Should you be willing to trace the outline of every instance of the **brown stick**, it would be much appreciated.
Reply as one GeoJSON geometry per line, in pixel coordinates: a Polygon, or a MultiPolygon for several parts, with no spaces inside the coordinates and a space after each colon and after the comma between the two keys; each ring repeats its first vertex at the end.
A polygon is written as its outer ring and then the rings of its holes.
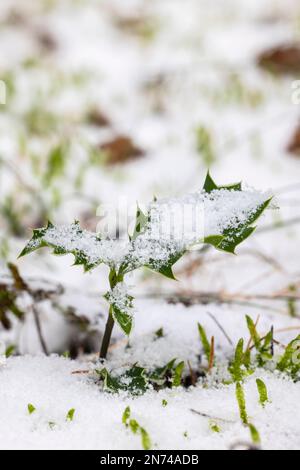
{"type": "Polygon", "coordinates": [[[32,305],[32,310],[34,318],[37,331],[40,343],[43,351],[46,356],[48,356],[49,355],[47,347],[45,340],[43,336],[40,319],[39,317],[39,313],[36,308],[35,305],[32,305]]]}
{"type": "Polygon", "coordinates": [[[208,373],[210,373],[212,369],[214,364],[215,350],[215,340],[214,335],[211,339],[210,356],[209,360],[208,373]]]}
{"type": "Polygon", "coordinates": [[[204,418],[210,419],[216,421],[220,421],[220,422],[233,424],[236,422],[234,421],[225,419],[217,417],[212,416],[206,413],[203,413],[199,411],[192,409],[190,409],[191,412],[200,416],[204,418]]]}
{"type": "Polygon", "coordinates": [[[206,313],[210,316],[210,317],[216,324],[224,335],[226,339],[227,339],[230,345],[233,346],[233,342],[228,335],[223,327],[215,317],[209,312],[206,313]]]}

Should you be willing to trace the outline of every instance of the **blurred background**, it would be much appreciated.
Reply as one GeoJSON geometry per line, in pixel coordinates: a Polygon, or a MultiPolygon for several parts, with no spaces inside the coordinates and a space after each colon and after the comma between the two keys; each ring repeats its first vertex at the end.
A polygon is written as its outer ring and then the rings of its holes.
{"type": "Polygon", "coordinates": [[[79,220],[86,229],[95,230],[100,221],[97,212],[108,203],[117,205],[122,197],[133,203],[171,195],[179,195],[201,188],[208,167],[218,183],[227,183],[240,180],[259,189],[273,189],[280,209],[263,218],[258,232],[241,250],[238,258],[205,250],[199,255],[192,254],[177,268],[180,286],[145,272],[132,279],[138,299],[157,298],[186,304],[237,299],[261,310],[274,309],[297,318],[300,278],[299,257],[300,187],[300,66],[300,4],[295,0],[65,0],[0,0],[0,79],[3,83],[0,112],[0,335],[11,353],[45,350],[33,325],[46,324],[48,351],[71,351],[75,357],[81,350],[94,352],[106,309],[100,295],[107,290],[105,267],[83,277],[81,268],[71,268],[71,258],[53,258],[43,251],[17,263],[17,257],[33,228],[43,226],[48,219],[57,224],[79,220]]]}

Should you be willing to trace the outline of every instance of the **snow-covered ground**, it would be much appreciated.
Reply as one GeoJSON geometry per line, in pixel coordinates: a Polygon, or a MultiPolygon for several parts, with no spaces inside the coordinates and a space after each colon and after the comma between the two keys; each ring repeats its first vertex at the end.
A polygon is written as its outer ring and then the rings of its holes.
{"type": "MultiPolygon", "coordinates": [[[[142,449],[140,438],[129,432],[122,423],[122,415],[126,407],[130,406],[132,415],[149,433],[154,449],[227,449],[241,442],[245,445],[251,444],[249,430],[240,423],[234,385],[216,386],[212,383],[207,389],[199,385],[189,390],[183,389],[163,390],[159,392],[151,391],[140,397],[133,398],[126,394],[114,395],[103,393],[89,375],[78,371],[91,371],[93,366],[87,360],[71,361],[61,357],[24,356],[10,359],[1,368],[0,410],[2,418],[0,424],[1,448],[100,449],[142,449]],[[67,411],[75,408],[74,421],[66,421],[67,411]],[[211,421],[219,425],[221,433],[214,433],[210,428],[211,421]],[[30,415],[26,407],[30,402],[37,410],[30,415]],[[195,410],[208,416],[200,416],[190,410],[195,410]],[[163,407],[163,400],[167,400],[167,405],[163,407]],[[56,424],[50,428],[49,422],[56,424]]],[[[209,334],[215,334],[218,354],[232,350],[226,339],[206,312],[212,313],[226,329],[233,341],[242,336],[247,336],[243,314],[239,309],[218,308],[214,306],[185,309],[180,306],[163,306],[159,303],[141,303],[130,350],[125,351],[123,342],[113,351],[109,362],[113,367],[132,362],[135,357],[143,365],[161,365],[173,358],[188,360],[193,364],[201,348],[197,333],[197,320],[204,323],[209,334]],[[164,324],[166,337],[153,342],[153,332],[164,324]]],[[[245,385],[247,409],[251,421],[260,432],[263,449],[300,449],[299,400],[300,384],[263,370],[257,370],[245,385]],[[255,382],[256,377],[263,379],[268,389],[270,403],[263,409],[259,403],[255,382]]],[[[294,324],[278,318],[275,331],[294,324]]],[[[290,339],[292,333],[275,333],[282,342],[290,339]]],[[[270,319],[264,318],[261,331],[266,331],[270,325],[270,319]]]]}
{"type": "MultiPolygon", "coordinates": [[[[95,363],[108,307],[101,296],[108,290],[107,268],[101,267],[86,275],[80,267],[71,267],[72,257],[53,258],[46,250],[16,261],[31,233],[31,228],[44,225],[46,216],[56,224],[71,223],[76,218],[88,229],[96,230],[104,210],[114,211],[114,207],[149,202],[154,197],[179,197],[201,189],[208,165],[217,182],[224,184],[242,180],[249,186],[274,193],[280,210],[270,211],[259,221],[259,230],[238,249],[238,257],[211,250],[190,254],[174,268],[179,282],[170,281],[145,271],[128,277],[137,301],[134,330],[127,350],[123,333],[116,326],[107,366],[113,368],[137,362],[147,367],[160,366],[174,358],[196,365],[201,348],[196,322],[201,322],[210,336],[215,336],[217,357],[222,363],[233,354],[233,347],[209,314],[222,325],[234,346],[241,336],[248,342],[245,314],[259,320],[258,329],[262,335],[274,326],[276,340],[285,346],[300,333],[299,304],[288,299],[289,294],[299,298],[300,275],[299,230],[300,204],[299,157],[286,151],[299,119],[299,106],[292,102],[292,85],[297,75],[274,77],[257,66],[257,56],[270,47],[300,40],[300,9],[297,0],[159,0],[88,0],[0,0],[0,77],[7,85],[6,104],[0,107],[0,247],[1,279],[8,275],[7,261],[16,263],[24,279],[42,286],[60,283],[65,291],[39,300],[38,307],[44,336],[49,352],[61,354],[76,344],[79,355],[75,362],[60,356],[42,357],[32,309],[32,299],[22,294],[17,303],[26,316],[22,323],[9,314],[13,327],[5,331],[0,324],[0,340],[6,348],[14,345],[16,355],[0,362],[0,448],[140,449],[141,440],[122,425],[122,413],[129,404],[133,417],[149,432],[154,449],[226,449],[240,441],[251,442],[249,431],[240,422],[233,385],[204,387],[200,383],[194,388],[151,391],[140,397],[116,396],[103,392],[90,374],[71,374],[79,370],[91,370],[95,363]],[[99,148],[119,135],[129,137],[140,151],[134,160],[121,164],[105,164],[99,148]],[[210,133],[212,151],[198,151],[197,128],[210,133]],[[210,419],[191,412],[191,408],[211,417],[222,428],[219,434],[210,430],[210,419]],[[103,114],[109,123],[100,126],[87,116],[93,111],[103,114]],[[63,158],[51,159],[51,151],[67,144],[63,158]],[[189,307],[167,302],[175,297],[193,304],[189,307]],[[153,342],[153,334],[162,327],[166,336],[153,342]],[[75,408],[74,421],[66,421],[67,411],[75,408]],[[37,409],[30,415],[26,407],[30,402],[37,409]],[[87,342],[92,354],[81,353],[87,342]],[[90,323],[86,331],[78,319],[90,323]]],[[[251,421],[260,432],[263,449],[300,449],[299,382],[259,369],[245,383],[247,407],[251,421]],[[266,382],[271,402],[264,409],[259,405],[255,382],[258,376],[266,382]]]]}

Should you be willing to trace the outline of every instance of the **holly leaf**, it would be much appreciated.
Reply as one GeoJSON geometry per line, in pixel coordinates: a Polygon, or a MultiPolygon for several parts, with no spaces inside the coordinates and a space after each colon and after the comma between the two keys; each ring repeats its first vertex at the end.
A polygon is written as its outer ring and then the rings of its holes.
{"type": "Polygon", "coordinates": [[[221,189],[236,191],[240,191],[242,190],[242,186],[241,182],[223,186],[218,186],[212,178],[209,171],[208,171],[203,188],[205,192],[210,193],[215,190],[223,190],[221,189]]]}
{"type": "Polygon", "coordinates": [[[98,234],[89,232],[82,229],[77,221],[72,224],[67,226],[62,226],[56,227],[49,221],[47,227],[39,229],[35,229],[33,232],[33,236],[19,256],[22,257],[44,247],[49,247],[53,249],[53,254],[58,255],[62,255],[73,254],[75,258],[74,265],[82,265],[85,271],[90,271],[105,261],[101,257],[97,257],[97,252],[101,245],[101,239],[98,234]]]}
{"type": "Polygon", "coordinates": [[[132,330],[133,324],[133,320],[132,316],[116,307],[113,307],[113,316],[115,320],[126,335],[129,336],[132,330]]]}
{"type": "Polygon", "coordinates": [[[145,369],[136,365],[134,365],[124,373],[118,376],[114,376],[108,372],[105,368],[99,371],[96,371],[101,377],[103,380],[103,386],[104,390],[114,393],[117,393],[121,391],[127,391],[134,395],[140,395],[146,392],[148,385],[148,380],[145,373],[145,369]]]}
{"type": "Polygon", "coordinates": [[[270,204],[273,198],[268,198],[264,203],[259,205],[256,210],[251,213],[246,220],[240,223],[235,227],[229,228],[224,230],[222,235],[211,235],[204,238],[204,243],[210,244],[219,250],[234,254],[236,247],[244,241],[256,230],[256,226],[252,226],[257,220],[260,217],[270,204]]]}
{"type": "Polygon", "coordinates": [[[176,359],[172,359],[172,360],[162,367],[158,367],[151,372],[149,376],[151,382],[159,386],[161,386],[170,378],[173,373],[173,370],[175,365],[176,359]]]}
{"type": "Polygon", "coordinates": [[[103,389],[110,392],[114,393],[118,393],[120,390],[124,390],[121,385],[118,377],[114,377],[109,373],[107,369],[103,368],[105,369],[100,370],[96,370],[96,371],[100,376],[103,380],[103,389]]]}
{"type": "Polygon", "coordinates": [[[183,257],[186,252],[187,251],[183,250],[171,255],[165,263],[157,267],[157,264],[155,260],[150,260],[149,264],[145,266],[153,271],[161,274],[169,279],[173,280],[177,280],[173,272],[173,266],[183,257]]]}
{"type": "Polygon", "coordinates": [[[136,365],[135,365],[124,374],[125,384],[127,388],[132,394],[137,395],[146,392],[146,391],[148,387],[148,378],[147,378],[145,369],[136,365]]]}
{"type": "Polygon", "coordinates": [[[133,310],[133,302],[134,298],[126,293],[117,285],[117,287],[113,291],[109,291],[104,297],[109,303],[111,307],[111,312],[115,321],[116,321],[125,334],[128,336],[130,335],[133,325],[133,318],[132,314],[133,310]]]}
{"type": "Polygon", "coordinates": [[[148,215],[143,213],[143,212],[138,205],[137,210],[135,227],[133,235],[130,238],[131,241],[135,241],[138,236],[145,231],[149,221],[149,217],[148,215]]]}

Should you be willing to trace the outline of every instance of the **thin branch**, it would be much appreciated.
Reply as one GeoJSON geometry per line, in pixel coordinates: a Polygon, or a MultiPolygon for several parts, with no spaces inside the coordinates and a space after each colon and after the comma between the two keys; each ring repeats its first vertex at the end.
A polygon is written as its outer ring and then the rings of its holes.
{"type": "Polygon", "coordinates": [[[193,409],[190,409],[191,412],[200,416],[204,418],[213,420],[223,422],[223,423],[234,424],[237,422],[235,421],[234,421],[222,418],[212,416],[206,413],[201,412],[193,409]]]}
{"type": "Polygon", "coordinates": [[[189,360],[187,361],[188,365],[191,379],[191,385],[194,386],[195,386],[197,381],[197,377],[193,369],[192,368],[190,361],[189,360]]]}
{"type": "Polygon", "coordinates": [[[40,343],[43,351],[46,356],[48,356],[49,355],[47,347],[45,340],[43,336],[40,319],[39,317],[39,313],[36,308],[35,305],[32,305],[32,310],[34,318],[37,331],[40,343]]]}
{"type": "Polygon", "coordinates": [[[74,375],[88,374],[92,371],[88,370],[74,370],[76,371],[72,371],[71,374],[74,375]]]}
{"type": "Polygon", "coordinates": [[[210,312],[206,312],[209,316],[216,324],[224,335],[227,340],[232,347],[234,344],[233,342],[223,327],[219,322],[210,312]]]}
{"type": "Polygon", "coordinates": [[[180,303],[188,307],[199,304],[206,305],[213,303],[220,304],[234,305],[238,306],[247,307],[253,309],[257,309],[271,312],[286,316],[286,311],[281,309],[276,308],[269,305],[246,301],[217,299],[214,297],[199,297],[191,299],[192,298],[177,296],[176,297],[169,295],[158,295],[152,294],[150,295],[138,296],[135,298],[152,299],[159,299],[164,298],[168,303],[173,304],[178,304],[180,303]]]}

